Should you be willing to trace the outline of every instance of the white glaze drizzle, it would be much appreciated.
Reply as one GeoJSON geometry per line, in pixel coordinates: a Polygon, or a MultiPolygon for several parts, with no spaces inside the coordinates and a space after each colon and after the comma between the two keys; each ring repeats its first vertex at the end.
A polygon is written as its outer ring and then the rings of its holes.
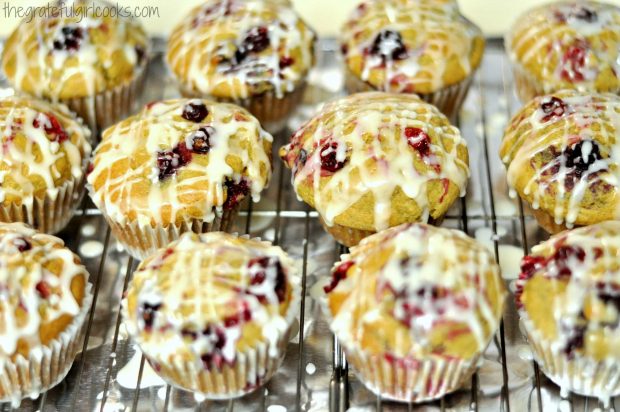
{"type": "MultiPolygon", "coordinates": [[[[573,91],[562,91],[552,95],[536,98],[515,115],[504,136],[504,143],[501,150],[503,161],[507,166],[507,176],[509,185],[532,199],[531,204],[536,210],[551,197],[553,206],[545,210],[554,217],[556,224],[566,223],[567,227],[572,227],[581,215],[588,210],[588,205],[583,203],[586,193],[596,185],[603,183],[610,186],[611,190],[617,191],[620,184],[620,143],[618,139],[620,131],[620,99],[614,94],[590,94],[573,91]],[[555,157],[544,165],[536,166],[533,176],[523,183],[523,170],[533,167],[532,160],[543,153],[553,153],[555,157]],[[559,111],[561,115],[544,120],[549,115],[544,112],[543,105],[551,104],[553,96],[564,102],[565,107],[559,111]],[[576,168],[571,165],[567,155],[572,150],[579,152],[572,154],[587,160],[587,168],[580,172],[581,176],[575,173],[576,168]],[[596,158],[594,143],[600,153],[600,160],[596,158]],[[526,126],[526,132],[521,128],[526,126]]],[[[620,205],[615,206],[615,217],[620,217],[620,205]]]]}
{"type": "Polygon", "coordinates": [[[134,46],[139,46],[146,55],[148,47],[148,41],[145,33],[135,20],[118,17],[92,18],[92,6],[101,9],[115,7],[112,3],[102,0],[73,0],[64,2],[65,7],[74,8],[73,16],[67,16],[63,13],[58,16],[46,16],[45,11],[35,10],[32,19],[22,21],[11,36],[15,40],[7,43],[2,56],[2,65],[6,73],[9,62],[14,61],[14,76],[7,76],[10,82],[19,90],[23,90],[36,96],[48,98],[54,101],[60,100],[60,95],[71,93],[70,89],[78,90],[77,85],[83,85],[87,97],[102,91],[108,82],[113,82],[114,73],[111,69],[120,55],[137,70],[138,54],[134,46]],[[58,50],[54,48],[54,40],[63,39],[63,28],[76,28],[82,31],[78,50],[58,50]],[[104,43],[95,43],[91,41],[90,30],[100,32],[98,37],[107,39],[104,43]],[[86,16],[75,11],[77,7],[90,13],[86,16]]]}
{"type": "Polygon", "coordinates": [[[246,178],[253,201],[257,202],[271,175],[270,156],[264,146],[265,142],[271,142],[273,138],[261,128],[259,122],[242,108],[228,104],[220,104],[206,101],[180,99],[153,103],[145,107],[139,114],[105,130],[103,137],[104,142],[95,151],[93,172],[87,178],[94,203],[116,222],[124,222],[129,211],[135,211],[139,224],[162,223],[162,208],[169,208],[172,222],[189,207],[199,208],[203,216],[193,216],[210,222],[221,212],[225,198],[224,194],[225,180],[230,179],[236,182],[246,178]],[[188,136],[202,127],[210,127],[213,132],[209,139],[211,150],[206,154],[193,154],[191,162],[179,168],[176,174],[160,181],[157,159],[158,152],[171,150],[182,142],[187,143],[188,136]],[[198,123],[191,122],[182,118],[183,109],[187,103],[204,103],[209,110],[209,119],[198,123]],[[119,161],[130,161],[146,151],[147,157],[138,163],[133,162],[131,169],[112,177],[112,170],[119,161]],[[204,202],[199,204],[189,195],[197,190],[203,190],[204,202]],[[242,166],[242,173],[238,173],[229,165],[230,157],[234,157],[242,166]],[[144,185],[140,200],[131,193],[134,185],[144,185]],[[191,177],[178,178],[178,173],[192,173],[191,177]],[[207,164],[196,159],[208,158],[207,164]],[[99,181],[105,182],[99,186],[92,187],[99,181]],[[193,204],[187,202],[188,195],[193,204]]]}
{"type": "Polygon", "coordinates": [[[83,276],[85,285],[89,275],[83,266],[75,261],[75,255],[65,247],[61,240],[53,236],[42,234],[20,223],[7,224],[3,223],[0,227],[0,362],[15,354],[18,342],[21,338],[32,347],[40,343],[39,333],[41,325],[52,322],[64,315],[75,317],[81,312],[81,308],[71,292],[71,281],[78,276],[83,276]],[[59,276],[50,272],[45,266],[54,261],[62,261],[62,268],[59,276]],[[25,323],[19,325],[15,313],[19,307],[26,312],[25,323]],[[39,282],[44,282],[44,289],[50,293],[46,300],[37,289],[39,282]],[[41,312],[43,305],[45,310],[41,312]]]}
{"type": "Polygon", "coordinates": [[[406,318],[404,304],[417,308],[424,313],[413,315],[406,330],[411,336],[412,345],[406,353],[396,353],[396,356],[419,355],[424,353],[429,344],[428,339],[430,330],[444,322],[464,323],[476,340],[479,350],[483,350],[499,324],[505,292],[499,269],[490,252],[483,246],[459,231],[420,224],[404,224],[366,238],[347,255],[343,255],[334,268],[338,268],[344,262],[353,262],[352,272],[336,286],[333,293],[346,294],[337,313],[332,313],[331,329],[345,345],[360,342],[363,323],[372,323],[383,316],[392,317],[402,322],[406,318]],[[390,256],[375,274],[362,272],[364,264],[380,250],[392,250],[390,256]],[[495,298],[498,303],[495,307],[490,303],[486,274],[492,272],[493,289],[499,294],[495,298]],[[449,291],[447,296],[435,301],[431,298],[432,289],[441,289],[449,291]],[[395,298],[393,310],[389,310],[391,299],[383,297],[384,289],[389,289],[395,298]],[[368,282],[376,283],[376,294],[368,293],[368,282]],[[361,314],[358,309],[363,307],[370,308],[367,312],[361,314]],[[352,313],[360,313],[359,317],[353,317],[352,313]],[[482,321],[487,325],[486,331],[482,321]]]}
{"type": "Polygon", "coordinates": [[[453,127],[437,109],[414,96],[372,92],[353,95],[327,104],[321,112],[295,133],[290,144],[283,148],[282,158],[286,158],[289,153],[296,153],[300,146],[308,153],[305,165],[288,163],[293,169],[293,184],[296,189],[305,181],[310,180],[312,185],[314,206],[328,225],[333,225],[334,219],[352,206],[366,194],[372,194],[375,202],[374,216],[374,227],[376,231],[388,228],[392,209],[392,195],[398,187],[423,210],[422,221],[426,221],[429,216],[428,184],[433,180],[446,179],[457,186],[464,196],[469,173],[468,164],[459,158],[457,149],[467,147],[457,128],[453,127]],[[415,168],[415,159],[421,155],[409,145],[405,132],[406,127],[418,128],[428,134],[431,141],[429,148],[430,154],[422,160],[428,165],[423,173],[415,168]],[[343,168],[325,177],[321,167],[321,153],[326,154],[332,149],[320,150],[326,141],[337,142],[337,160],[345,163],[343,168]],[[433,126],[433,121],[441,118],[445,119],[441,126],[433,126]],[[355,172],[359,177],[359,182],[351,183],[351,175],[355,172]],[[452,142],[449,150],[445,143],[448,139],[452,142]],[[402,136],[395,136],[395,129],[399,129],[402,136]],[[313,133],[308,135],[312,127],[316,127],[313,133]],[[372,141],[366,142],[370,135],[372,141]]]}
{"type": "Polygon", "coordinates": [[[286,285],[291,288],[293,297],[297,292],[297,271],[294,263],[282,249],[269,243],[220,232],[202,234],[186,233],[168,247],[143,263],[134,276],[134,280],[127,296],[135,296],[137,305],[134,312],[128,312],[127,326],[130,333],[147,356],[157,359],[168,359],[182,348],[196,355],[196,361],[201,364],[200,355],[211,355],[215,350],[215,336],[200,334],[210,326],[218,328],[225,336],[225,345],[220,349],[225,361],[231,362],[235,360],[238,341],[247,322],[260,326],[262,336],[258,338],[270,343],[270,356],[277,356],[277,343],[290,326],[296,309],[291,306],[294,298],[280,302],[275,290],[277,285],[277,270],[275,264],[264,268],[264,281],[251,284],[252,277],[257,274],[256,265],[249,266],[251,260],[260,258],[277,259],[280,263],[284,273],[286,285]],[[155,314],[151,328],[147,329],[141,314],[141,308],[145,303],[149,305],[161,305],[155,314]],[[246,308],[251,315],[250,319],[227,325],[223,316],[231,316],[230,308],[243,312],[246,308]],[[188,329],[197,332],[195,339],[184,338],[182,331],[188,329]],[[172,258],[176,259],[174,265],[161,268],[161,264],[172,258]],[[286,305],[285,314],[281,313],[280,305],[286,305]],[[264,296],[263,301],[256,296],[264,296]]]}
{"type": "MultiPolygon", "coordinates": [[[[581,345],[574,346],[571,350],[580,351],[584,349],[586,354],[574,351],[571,356],[577,362],[584,362],[575,367],[575,376],[558,382],[563,391],[573,390],[572,385],[580,380],[579,374],[587,375],[590,368],[585,369],[591,352],[605,350],[603,358],[600,362],[608,365],[619,362],[620,356],[617,344],[620,340],[620,306],[620,273],[618,269],[618,253],[620,249],[620,221],[608,221],[560,233],[532,248],[529,258],[550,259],[547,263],[543,262],[533,266],[528,276],[522,274],[517,283],[518,291],[517,302],[520,302],[523,291],[529,281],[536,277],[554,278],[566,284],[564,289],[551,285],[547,287],[554,292],[546,295],[548,310],[536,316],[539,321],[545,317],[551,317],[556,327],[556,333],[549,341],[549,334],[545,334],[539,329],[526,308],[522,307],[519,312],[524,327],[531,336],[544,341],[557,356],[567,356],[568,347],[574,338],[575,328],[583,328],[584,337],[581,345]],[[560,258],[554,258],[555,254],[560,248],[573,250],[561,254],[560,258]],[[603,333],[598,339],[592,340],[585,336],[591,333],[603,333]],[[587,301],[589,301],[589,320],[583,316],[587,301]],[[604,294],[609,297],[601,298],[599,294],[604,294]]],[[[617,385],[596,384],[597,393],[589,393],[588,396],[595,396],[604,401],[617,393],[606,392],[606,388],[613,390],[617,385]]]]}
{"type": "Polygon", "coordinates": [[[55,180],[62,177],[57,162],[62,160],[68,164],[70,175],[61,180],[61,184],[72,178],[76,180],[81,179],[85,172],[85,162],[90,157],[91,147],[89,143],[90,131],[85,127],[63,106],[53,106],[45,102],[25,97],[13,96],[0,99],[0,140],[2,144],[0,153],[0,201],[4,201],[9,197],[13,203],[21,203],[31,214],[35,196],[43,197],[35,185],[35,180],[45,188],[44,194],[54,199],[60,189],[55,180]],[[53,125],[49,116],[53,116],[67,136],[66,140],[60,142],[58,137],[45,131],[53,125]],[[19,148],[14,141],[17,135],[25,136],[25,145],[19,148]],[[15,185],[3,186],[4,179],[8,173],[15,185]]]}
{"type": "MultiPolygon", "coordinates": [[[[474,39],[483,37],[480,30],[474,25],[462,17],[455,1],[419,0],[410,1],[394,0],[371,0],[362,2],[351,15],[342,30],[341,40],[346,61],[349,65],[352,59],[362,58],[363,66],[360,74],[361,80],[368,81],[373,71],[384,71],[383,84],[372,84],[379,90],[395,92],[415,92],[421,83],[428,84],[433,91],[445,86],[444,73],[452,68],[447,63],[447,58],[453,55],[458,57],[464,78],[476,69],[470,62],[474,39]],[[407,49],[406,59],[384,59],[369,52],[378,34],[384,30],[390,30],[401,34],[403,42],[407,49]]],[[[389,44],[380,46],[389,54],[390,49],[389,44]]]]}
{"type": "Polygon", "coordinates": [[[528,70],[541,81],[546,94],[570,86],[582,91],[597,90],[596,82],[602,68],[606,65],[613,69],[612,74],[617,77],[620,69],[620,48],[618,42],[620,35],[620,8],[613,5],[591,1],[565,1],[557,3],[544,5],[533,9],[521,15],[506,37],[507,49],[512,60],[528,70]],[[587,43],[587,51],[584,56],[584,67],[580,70],[584,79],[569,81],[561,76],[563,71],[570,77],[576,76],[570,61],[563,58],[573,44],[587,43]],[[576,13],[583,7],[597,14],[595,19],[577,18],[576,13]]]}
{"type": "Polygon", "coordinates": [[[168,47],[167,61],[173,72],[186,86],[203,94],[229,98],[236,100],[246,98],[253,93],[254,89],[267,87],[273,90],[278,98],[291,91],[302,81],[314,62],[313,47],[316,35],[300,19],[287,2],[271,0],[207,0],[204,4],[192,10],[174,29],[168,47]],[[235,54],[248,32],[259,27],[266,28],[268,33],[269,45],[265,50],[248,54],[242,62],[234,64],[235,54]],[[281,65],[281,59],[292,57],[295,53],[294,60],[289,64],[281,65]],[[227,84],[231,94],[222,91],[222,84],[227,84]],[[297,26],[303,24],[302,30],[297,26]]]}

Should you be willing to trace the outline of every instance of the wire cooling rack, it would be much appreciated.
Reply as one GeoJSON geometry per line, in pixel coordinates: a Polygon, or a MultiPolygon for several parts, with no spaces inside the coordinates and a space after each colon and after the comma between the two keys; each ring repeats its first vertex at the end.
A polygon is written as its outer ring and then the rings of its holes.
{"type": "MultiPolygon", "coordinates": [[[[17,411],[262,411],[273,412],[302,411],[601,411],[606,409],[595,400],[561,392],[538,369],[520,332],[515,308],[511,295],[499,330],[485,354],[478,371],[462,389],[437,401],[419,405],[388,402],[366,390],[348,368],[345,356],[331,333],[312,295],[312,287],[318,279],[327,276],[332,264],[344,250],[322,231],[315,212],[298,202],[290,184],[290,173],[276,159],[272,183],[259,204],[246,204],[236,223],[236,231],[271,240],[299,260],[301,266],[303,295],[298,316],[298,334],[290,341],[284,365],[266,386],[241,399],[215,402],[196,398],[193,394],[162,384],[128,339],[119,312],[120,300],[138,263],[125,253],[96,209],[86,200],[61,236],[70,248],[80,255],[89,270],[94,288],[94,297],[82,349],[66,379],[62,383],[36,398],[24,400],[17,411]]],[[[500,42],[491,40],[483,62],[458,121],[470,149],[471,175],[467,197],[452,207],[444,221],[444,226],[459,228],[488,246],[501,264],[508,288],[513,291],[520,257],[533,245],[546,237],[521,202],[509,199],[504,170],[497,153],[505,124],[520,105],[513,92],[513,80],[500,42]]],[[[310,87],[302,107],[290,122],[289,129],[293,129],[310,116],[321,103],[342,94],[342,71],[335,41],[327,39],[320,42],[317,67],[310,76],[310,87]]],[[[179,96],[163,62],[164,42],[155,38],[154,57],[148,73],[144,102],[179,96]]],[[[289,132],[275,138],[274,150],[287,141],[289,132]]],[[[0,78],[0,96],[13,93],[0,78]]],[[[0,411],[12,411],[11,405],[0,405],[0,411]]]]}

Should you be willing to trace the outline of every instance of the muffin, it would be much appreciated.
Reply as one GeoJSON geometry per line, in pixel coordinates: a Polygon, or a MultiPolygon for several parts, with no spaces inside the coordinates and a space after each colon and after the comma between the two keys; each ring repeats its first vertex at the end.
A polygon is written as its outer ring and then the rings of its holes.
{"type": "Polygon", "coordinates": [[[598,397],[606,404],[612,396],[620,395],[620,331],[618,327],[620,312],[620,242],[620,222],[610,221],[561,233],[533,248],[531,254],[523,258],[520,277],[517,284],[516,302],[523,327],[536,360],[545,374],[565,391],[571,391],[582,395],[598,397]]]}
{"type": "Polygon", "coordinates": [[[173,30],[168,45],[166,60],[184,95],[190,97],[204,97],[242,105],[258,118],[266,129],[274,134],[285,126],[287,118],[302,99],[308,72],[314,63],[314,52],[315,34],[295,12],[287,1],[277,0],[208,0],[192,10],[173,30]]]}
{"type": "Polygon", "coordinates": [[[610,94],[593,94],[564,90],[551,95],[535,98],[516,114],[506,130],[500,150],[500,155],[507,168],[508,184],[534,209],[533,213],[542,227],[550,233],[556,233],[569,228],[620,218],[619,198],[618,193],[620,183],[619,154],[616,149],[617,119],[620,112],[620,97],[610,94]]]}
{"type": "Polygon", "coordinates": [[[0,402],[12,402],[14,408],[18,408],[21,398],[32,397],[56,385],[66,376],[81,345],[81,331],[92,299],[87,271],[81,264],[79,258],[66,248],[61,240],[53,236],[41,234],[21,223],[0,223],[0,315],[2,319],[0,328],[0,402]]]}
{"type": "Polygon", "coordinates": [[[210,399],[227,399],[241,396],[256,389],[269,380],[279,366],[284,356],[300,298],[297,273],[292,260],[279,248],[269,243],[219,232],[203,234],[186,233],[179,239],[145,260],[137,270],[127,293],[123,308],[128,330],[156,372],[170,384],[197,393],[210,399]]]}
{"type": "Polygon", "coordinates": [[[94,152],[94,167],[88,178],[88,187],[94,203],[102,212],[117,238],[133,256],[141,260],[177,238],[185,231],[201,232],[229,230],[238,211],[239,203],[249,195],[257,202],[271,175],[271,135],[263,131],[257,119],[244,109],[235,105],[195,99],[178,99],[150,103],[139,113],[104,131],[101,143],[94,152]]]}
{"type": "Polygon", "coordinates": [[[582,92],[620,92],[620,68],[619,64],[620,52],[620,7],[592,1],[564,1],[537,7],[520,16],[506,37],[505,45],[512,62],[517,92],[522,101],[526,102],[537,96],[548,94],[564,89],[575,89],[582,92]]]}
{"type": "Polygon", "coordinates": [[[82,198],[87,167],[91,150],[89,142],[90,132],[67,108],[61,105],[52,105],[46,102],[23,96],[13,96],[0,98],[0,140],[2,147],[0,154],[0,222],[25,222],[43,232],[56,233],[65,227],[82,198]]]}
{"type": "Polygon", "coordinates": [[[342,29],[341,47],[346,67],[346,88],[350,93],[375,90],[399,93],[416,93],[424,100],[435,105],[451,119],[455,119],[465,98],[475,72],[481,62],[484,49],[484,39],[480,29],[460,14],[456,1],[450,0],[370,0],[362,3],[355,9],[342,29]]]}
{"type": "Polygon", "coordinates": [[[134,102],[141,93],[149,49],[148,40],[144,31],[136,21],[125,18],[121,14],[103,13],[108,17],[94,16],[94,10],[109,9],[118,11],[112,3],[96,0],[76,0],[68,4],[54,3],[45,10],[41,8],[37,9],[19,24],[6,41],[0,64],[9,82],[16,90],[49,100],[64,103],[81,117],[96,135],[104,128],[129,115],[134,102]],[[62,5],[64,12],[58,8],[62,5]]]}
{"type": "Polygon", "coordinates": [[[371,391],[385,399],[412,402],[419,402],[438,398],[459,388],[477,368],[477,361],[498,328],[506,294],[499,268],[490,252],[483,246],[459,231],[435,227],[417,223],[398,226],[368,237],[341,259],[333,268],[331,281],[324,286],[325,296],[323,303],[333,332],[343,347],[348,361],[353,367],[358,377],[371,391]]]}
{"type": "Polygon", "coordinates": [[[290,143],[280,149],[280,155],[293,174],[293,184],[298,197],[318,211],[325,229],[344,245],[353,246],[363,238],[375,232],[407,222],[438,222],[459,195],[464,195],[469,173],[467,147],[459,132],[438,109],[412,94],[392,94],[376,92],[351,95],[328,104],[292,136],[290,143]]]}

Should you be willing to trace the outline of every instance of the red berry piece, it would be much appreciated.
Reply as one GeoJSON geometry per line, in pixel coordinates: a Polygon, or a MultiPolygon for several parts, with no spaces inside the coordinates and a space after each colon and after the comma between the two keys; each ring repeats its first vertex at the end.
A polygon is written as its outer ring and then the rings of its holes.
{"type": "Polygon", "coordinates": [[[200,128],[196,131],[189,135],[186,141],[186,146],[191,148],[192,152],[199,154],[205,154],[209,152],[211,148],[210,137],[215,133],[215,129],[210,126],[206,126],[200,128]]]}
{"type": "MultiPolygon", "coordinates": [[[[251,259],[248,263],[248,268],[250,275],[251,273],[250,285],[259,285],[264,283],[269,277],[266,271],[271,271],[275,272],[275,280],[273,274],[272,275],[271,279],[274,283],[273,289],[280,303],[285,300],[286,292],[286,276],[279,260],[277,257],[269,257],[268,256],[251,259]]],[[[266,303],[267,301],[265,296],[251,293],[258,298],[261,303],[266,303]]]]}
{"type": "Polygon", "coordinates": [[[402,60],[407,57],[407,50],[404,44],[400,33],[392,30],[383,30],[377,34],[369,50],[371,54],[381,57],[383,61],[402,60]]]}
{"type": "Polygon", "coordinates": [[[546,258],[539,256],[530,256],[528,255],[523,258],[521,262],[521,274],[520,279],[528,279],[532,277],[536,272],[546,265],[546,258]]]}
{"type": "Polygon", "coordinates": [[[598,20],[598,16],[597,12],[585,6],[580,5],[574,7],[569,14],[569,18],[570,17],[583,21],[590,23],[596,22],[598,20]]]}
{"type": "Polygon", "coordinates": [[[24,252],[32,249],[32,245],[26,238],[22,237],[18,237],[14,239],[13,240],[13,245],[17,248],[19,252],[24,252]]]}
{"type": "Polygon", "coordinates": [[[343,168],[346,162],[347,161],[339,161],[337,158],[338,149],[339,145],[337,142],[329,142],[321,147],[320,151],[320,155],[321,165],[322,169],[332,173],[334,173],[343,168]]]}
{"type": "Polygon", "coordinates": [[[236,314],[228,317],[223,320],[224,325],[226,328],[230,328],[238,326],[243,323],[249,322],[252,318],[252,314],[249,307],[245,301],[240,311],[236,314]]]}
{"type": "Polygon", "coordinates": [[[581,82],[585,80],[585,78],[583,70],[586,64],[586,58],[589,50],[589,46],[584,40],[578,40],[568,48],[562,58],[561,77],[564,80],[570,82],[581,82]]]}
{"type": "Polygon", "coordinates": [[[33,127],[38,129],[43,128],[46,134],[52,137],[51,141],[55,141],[59,143],[62,143],[68,139],[68,136],[64,130],[62,126],[58,120],[53,114],[49,113],[39,113],[34,119],[32,123],[33,127]]]}
{"type": "Polygon", "coordinates": [[[239,182],[235,182],[235,181],[231,179],[227,179],[224,184],[226,188],[226,199],[223,205],[224,209],[229,210],[236,206],[243,198],[249,194],[250,189],[247,181],[242,178],[239,182]]]}
{"type": "Polygon", "coordinates": [[[182,116],[185,119],[192,122],[199,123],[201,122],[208,116],[209,112],[205,104],[201,102],[189,102],[184,106],[182,116]]]}
{"type": "Polygon", "coordinates": [[[590,140],[581,140],[575,144],[566,148],[563,152],[563,154],[565,161],[565,166],[568,168],[574,169],[574,173],[579,179],[586,172],[588,171],[591,165],[602,158],[598,144],[594,141],[590,140]]]}
{"type": "MultiPolygon", "coordinates": [[[[584,338],[587,327],[584,325],[575,325],[575,326],[563,328],[563,331],[570,335],[564,348],[564,352],[567,356],[570,359],[574,358],[575,351],[582,349],[584,346],[584,338]]],[[[579,317],[583,318],[583,314],[579,317]]]]}
{"type": "Polygon", "coordinates": [[[192,151],[186,147],[185,141],[181,143],[171,151],[162,151],[157,153],[157,166],[159,170],[159,180],[162,181],[171,176],[175,175],[180,168],[185,166],[192,161],[192,151]]]}
{"type": "Polygon", "coordinates": [[[554,96],[547,100],[543,102],[540,107],[543,112],[545,116],[542,118],[542,122],[547,122],[554,118],[561,118],[567,111],[567,104],[562,100],[554,96]]]}
{"type": "Polygon", "coordinates": [[[210,342],[213,349],[208,353],[202,354],[201,357],[205,369],[210,369],[214,367],[220,369],[225,362],[222,352],[227,340],[224,330],[216,326],[210,325],[202,332],[202,337],[210,342]]]}
{"type": "Polygon", "coordinates": [[[555,263],[555,268],[550,270],[549,275],[561,278],[564,277],[570,277],[572,273],[571,265],[573,265],[575,260],[583,262],[585,258],[585,252],[582,248],[578,246],[563,245],[558,247],[556,251],[549,261],[555,263]]]}
{"type": "Polygon", "coordinates": [[[61,29],[59,34],[53,41],[53,46],[55,50],[73,52],[78,51],[84,38],[84,31],[82,28],[74,26],[66,26],[61,29]]]}
{"type": "Polygon", "coordinates": [[[270,43],[269,33],[267,27],[261,26],[259,27],[255,27],[249,30],[235,53],[235,57],[236,63],[240,63],[244,61],[250,53],[259,53],[269,47],[270,43]]]}
{"type": "Polygon", "coordinates": [[[422,158],[430,156],[430,146],[431,144],[429,136],[421,129],[413,127],[407,127],[405,130],[405,135],[410,146],[419,153],[422,158]]]}
{"type": "Polygon", "coordinates": [[[146,331],[151,331],[154,323],[155,317],[157,313],[161,308],[163,304],[151,304],[146,302],[141,305],[140,310],[140,314],[144,322],[144,327],[146,331]]]}
{"type": "Polygon", "coordinates": [[[45,281],[39,281],[36,285],[35,287],[37,292],[41,298],[45,299],[49,298],[50,295],[51,297],[51,288],[49,284],[45,281]]]}
{"type": "Polygon", "coordinates": [[[279,68],[282,70],[293,65],[295,61],[294,58],[288,56],[284,56],[280,58],[279,63],[279,68]]]}
{"type": "Polygon", "coordinates": [[[350,261],[346,261],[348,262],[344,262],[334,269],[331,275],[332,277],[330,284],[324,286],[325,293],[329,293],[335,289],[342,280],[346,279],[347,273],[350,267],[354,265],[354,262],[350,261]]]}

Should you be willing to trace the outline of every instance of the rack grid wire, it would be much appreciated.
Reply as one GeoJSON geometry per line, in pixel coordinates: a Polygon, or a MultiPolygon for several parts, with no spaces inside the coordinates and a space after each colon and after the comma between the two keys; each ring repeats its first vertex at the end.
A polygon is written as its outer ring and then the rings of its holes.
{"type": "MultiPolygon", "coordinates": [[[[236,223],[236,231],[275,242],[300,261],[302,269],[302,296],[298,320],[298,334],[291,340],[283,366],[266,386],[243,398],[227,401],[208,401],[160,382],[128,338],[119,312],[120,302],[138,262],[128,256],[114,238],[104,220],[87,198],[66,230],[60,234],[70,248],[78,253],[91,274],[94,296],[81,352],[64,382],[34,399],[25,399],[17,410],[6,404],[0,405],[0,411],[208,411],[353,411],[594,411],[613,410],[615,398],[607,408],[595,400],[563,393],[540,372],[522,336],[511,294],[500,328],[486,352],[479,369],[464,388],[437,401],[419,405],[385,401],[367,390],[349,369],[342,348],[330,332],[313,296],[313,285],[328,274],[333,262],[346,251],[321,230],[317,214],[297,200],[282,162],[275,160],[273,182],[258,204],[246,203],[236,223]]],[[[442,225],[460,229],[489,246],[502,267],[508,288],[513,291],[520,257],[546,236],[538,227],[529,210],[520,201],[509,199],[504,170],[497,154],[504,126],[520,105],[513,91],[513,79],[500,41],[490,39],[484,61],[457,122],[470,150],[471,176],[467,195],[450,210],[442,225]]],[[[335,39],[324,39],[320,41],[317,67],[310,75],[310,86],[302,107],[290,122],[289,131],[311,116],[320,104],[342,94],[342,72],[335,39]]],[[[143,102],[178,97],[178,92],[163,63],[165,42],[154,38],[154,51],[149,69],[143,102]]],[[[4,80],[0,78],[0,97],[13,93],[4,80]]],[[[274,150],[287,141],[288,133],[275,136],[274,150]]]]}

